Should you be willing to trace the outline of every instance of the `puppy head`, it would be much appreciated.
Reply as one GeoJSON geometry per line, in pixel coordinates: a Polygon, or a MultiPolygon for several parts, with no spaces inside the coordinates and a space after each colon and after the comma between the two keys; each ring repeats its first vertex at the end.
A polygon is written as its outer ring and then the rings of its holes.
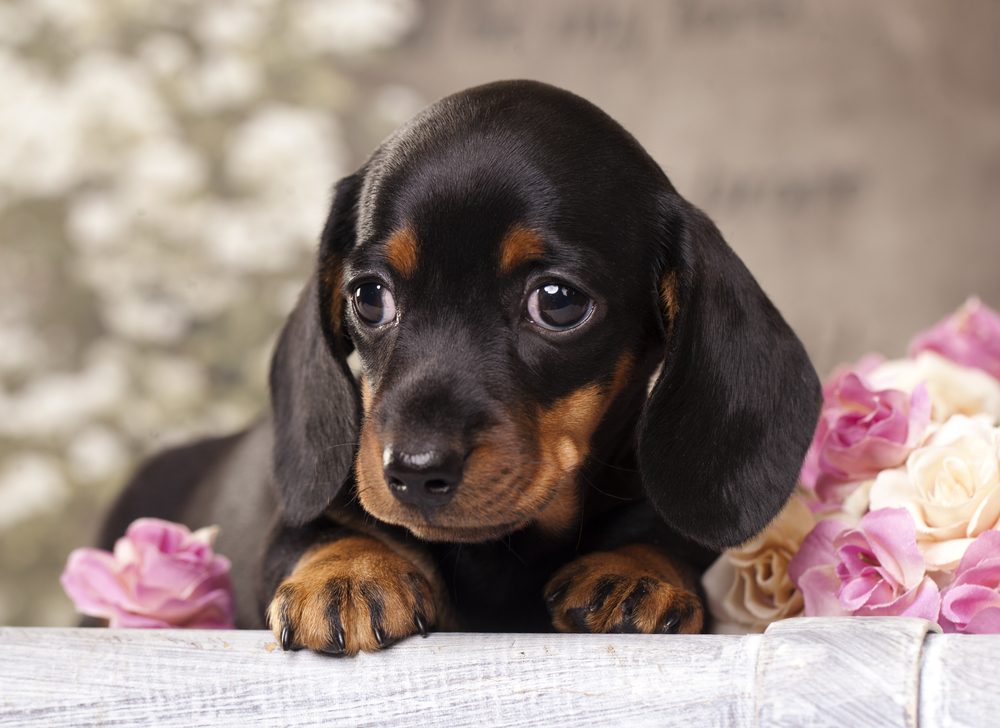
{"type": "Polygon", "coordinates": [[[815,419],[818,386],[802,347],[710,222],[678,196],[665,176],[631,136],[595,106],[567,92],[532,82],[503,82],[465,91],[433,105],[387,140],[360,172],[340,184],[322,240],[318,271],[281,338],[272,374],[276,435],[275,473],[289,520],[302,521],[319,513],[350,474],[345,444],[359,431],[355,473],[360,502],[371,514],[430,540],[482,541],[531,525],[556,533],[570,528],[580,508],[576,478],[608,409],[640,392],[659,361],[664,370],[644,410],[636,433],[643,484],[661,515],[681,532],[714,547],[752,536],[780,507],[790,490],[815,419]],[[343,358],[352,344],[363,362],[360,423],[343,358]]]}

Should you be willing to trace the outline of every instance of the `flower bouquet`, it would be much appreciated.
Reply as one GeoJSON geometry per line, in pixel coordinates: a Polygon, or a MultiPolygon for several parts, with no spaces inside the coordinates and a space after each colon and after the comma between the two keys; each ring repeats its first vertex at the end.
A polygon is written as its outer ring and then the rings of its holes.
{"type": "Polygon", "coordinates": [[[796,616],[914,616],[937,622],[945,632],[1000,633],[1000,314],[971,298],[958,312],[912,340],[908,358],[887,361],[875,355],[835,371],[824,387],[822,412],[793,497],[767,529],[746,544],[723,553],[702,578],[716,632],[760,632],[773,620],[796,616]]]}

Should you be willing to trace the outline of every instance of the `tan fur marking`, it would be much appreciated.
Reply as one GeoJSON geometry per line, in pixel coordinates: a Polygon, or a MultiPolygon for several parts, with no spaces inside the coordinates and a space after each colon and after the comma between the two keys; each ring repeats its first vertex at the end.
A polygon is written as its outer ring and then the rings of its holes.
{"type": "Polygon", "coordinates": [[[673,271],[662,279],[660,287],[660,299],[667,316],[669,326],[672,327],[676,320],[678,312],[677,277],[676,271],[673,271]]]}
{"type": "Polygon", "coordinates": [[[337,260],[327,266],[323,274],[324,282],[330,293],[329,309],[330,321],[335,333],[341,333],[344,298],[341,292],[342,276],[342,263],[337,260]]]}
{"type": "Polygon", "coordinates": [[[579,450],[571,437],[567,436],[560,441],[556,449],[556,455],[560,468],[564,471],[571,471],[580,465],[580,455],[579,450]]]}
{"type": "Polygon", "coordinates": [[[388,239],[385,246],[385,253],[388,264],[399,274],[408,278],[415,272],[418,261],[418,246],[417,239],[411,227],[407,226],[395,232],[388,239]]]}
{"type": "Polygon", "coordinates": [[[368,378],[361,374],[360,381],[360,386],[361,390],[363,411],[366,413],[369,412],[373,403],[373,390],[368,378]]]}
{"type": "Polygon", "coordinates": [[[511,272],[522,264],[541,258],[545,251],[543,243],[538,233],[521,225],[515,225],[506,235],[501,243],[500,250],[500,272],[505,275],[511,272]]]}
{"type": "MultiPolygon", "coordinates": [[[[591,437],[612,402],[627,384],[633,365],[633,357],[627,352],[620,357],[608,382],[588,384],[544,411],[524,412],[484,434],[466,462],[463,479],[452,501],[435,515],[433,524],[411,507],[404,506],[391,494],[383,474],[382,451],[385,441],[373,418],[366,416],[362,424],[356,462],[359,501],[364,509],[384,522],[403,526],[422,539],[434,541],[477,542],[493,539],[532,524],[549,533],[564,533],[573,527],[579,514],[580,500],[577,472],[589,454],[591,437]]],[[[373,410],[377,396],[362,384],[362,398],[366,414],[373,410]]]]}
{"type": "Polygon", "coordinates": [[[609,399],[612,399],[618,395],[626,385],[630,376],[634,362],[633,356],[628,353],[624,353],[616,363],[615,369],[608,394],[609,399]]]}
{"type": "Polygon", "coordinates": [[[546,598],[551,597],[559,589],[564,589],[553,611],[553,625],[562,632],[580,632],[579,615],[583,613],[586,632],[605,633],[620,628],[625,618],[626,600],[642,585],[642,596],[629,606],[633,626],[638,632],[649,633],[659,631],[667,619],[675,615],[680,620],[676,632],[694,634],[701,631],[704,619],[701,601],[694,592],[694,583],[688,574],[664,554],[651,546],[636,544],[610,551],[590,554],[576,560],[559,570],[551,579],[545,590],[546,598]],[[598,592],[609,583],[613,584],[602,604],[595,604],[598,592]]]}
{"type": "Polygon", "coordinates": [[[567,531],[576,520],[579,499],[576,472],[586,459],[589,452],[591,439],[601,419],[614,399],[626,385],[633,365],[633,357],[626,352],[618,360],[610,384],[603,387],[594,384],[585,386],[556,403],[552,408],[541,413],[538,419],[537,441],[542,452],[542,460],[558,465],[558,470],[553,474],[542,467],[528,490],[547,492],[555,490],[556,496],[548,495],[551,505],[541,512],[536,522],[544,530],[558,533],[567,531]]]}
{"type": "MultiPolygon", "coordinates": [[[[569,531],[576,522],[579,512],[580,504],[579,489],[574,484],[556,488],[550,500],[538,513],[533,522],[544,532],[554,534],[563,534],[569,531]]],[[[569,477],[567,480],[576,480],[569,477]]]]}
{"type": "Polygon", "coordinates": [[[441,581],[425,557],[415,561],[376,537],[357,535],[314,547],[304,554],[278,589],[268,609],[268,622],[280,642],[282,626],[291,626],[296,645],[315,650],[329,650],[334,643],[334,633],[330,619],[331,606],[336,608],[344,635],[346,654],[380,649],[372,624],[369,601],[374,593],[382,603],[381,626],[386,643],[418,632],[414,616],[419,611],[429,626],[437,623],[442,591],[441,581]]]}

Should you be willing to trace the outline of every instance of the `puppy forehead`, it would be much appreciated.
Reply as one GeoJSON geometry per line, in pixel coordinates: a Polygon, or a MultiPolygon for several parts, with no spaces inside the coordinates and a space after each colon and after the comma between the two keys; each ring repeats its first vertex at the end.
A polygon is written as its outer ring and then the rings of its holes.
{"type": "Polygon", "coordinates": [[[585,241],[567,240],[540,225],[527,220],[518,220],[508,223],[486,225],[488,229],[478,232],[405,220],[388,234],[360,245],[348,256],[348,274],[387,267],[394,278],[415,282],[429,277],[457,284],[464,280],[481,282],[484,277],[502,280],[518,277],[528,270],[552,269],[598,282],[614,257],[605,255],[600,246],[590,245],[585,241]]]}

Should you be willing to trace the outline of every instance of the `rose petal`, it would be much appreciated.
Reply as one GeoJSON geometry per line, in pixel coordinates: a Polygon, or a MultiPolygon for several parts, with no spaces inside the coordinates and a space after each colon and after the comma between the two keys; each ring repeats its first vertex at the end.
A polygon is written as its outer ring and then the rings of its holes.
{"type": "Polygon", "coordinates": [[[846,524],[836,519],[830,519],[819,522],[806,538],[798,552],[788,565],[788,572],[793,581],[801,587],[800,579],[806,571],[817,566],[831,566],[837,562],[837,558],[833,543],[835,537],[848,528],[846,524]]]}
{"type": "Polygon", "coordinates": [[[972,568],[981,562],[1000,557],[1000,531],[988,531],[980,535],[966,550],[959,566],[959,571],[964,571],[972,568]]]}
{"type": "Polygon", "coordinates": [[[987,307],[977,298],[971,296],[956,313],[917,335],[910,344],[909,350],[912,357],[923,351],[934,351],[956,362],[981,369],[1000,380],[1000,314],[987,307]]]}
{"type": "Polygon", "coordinates": [[[954,571],[969,546],[973,543],[974,539],[968,538],[954,538],[954,539],[937,542],[933,541],[925,541],[920,544],[928,570],[943,571],[954,571]]]}
{"type": "Polygon", "coordinates": [[[965,633],[974,634],[993,634],[1000,633],[1000,608],[996,607],[991,607],[980,610],[961,631],[965,633]]]}
{"type": "Polygon", "coordinates": [[[804,602],[803,615],[808,616],[849,616],[850,613],[843,608],[836,595],[840,585],[840,581],[836,575],[832,566],[821,566],[811,567],[799,575],[796,582],[803,596],[804,602]]]}
{"type": "Polygon", "coordinates": [[[113,613],[110,604],[128,602],[128,595],[122,588],[116,573],[117,565],[111,555],[104,551],[91,548],[80,548],[72,551],[60,579],[64,590],[80,612],[89,616],[107,618],[113,613]]]}
{"type": "Polygon", "coordinates": [[[941,597],[937,584],[931,579],[927,577],[918,585],[890,603],[876,607],[866,607],[855,612],[859,616],[904,616],[921,618],[937,622],[940,613],[941,597]]]}
{"type": "Polygon", "coordinates": [[[916,532],[913,519],[904,508],[873,510],[862,518],[858,528],[862,531],[879,565],[889,573],[895,585],[900,585],[903,589],[908,590],[919,584],[925,573],[924,559],[916,545],[916,532]]]}

